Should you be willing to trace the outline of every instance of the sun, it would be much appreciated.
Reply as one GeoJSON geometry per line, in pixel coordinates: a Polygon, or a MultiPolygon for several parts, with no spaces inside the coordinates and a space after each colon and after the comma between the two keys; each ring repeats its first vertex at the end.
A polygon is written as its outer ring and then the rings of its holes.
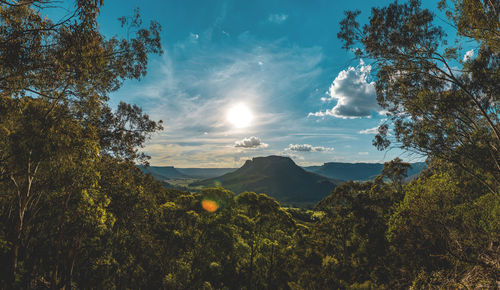
{"type": "Polygon", "coordinates": [[[249,108],[244,104],[240,103],[240,104],[234,106],[229,109],[227,113],[227,121],[237,128],[244,128],[250,126],[253,119],[253,115],[249,108]]]}

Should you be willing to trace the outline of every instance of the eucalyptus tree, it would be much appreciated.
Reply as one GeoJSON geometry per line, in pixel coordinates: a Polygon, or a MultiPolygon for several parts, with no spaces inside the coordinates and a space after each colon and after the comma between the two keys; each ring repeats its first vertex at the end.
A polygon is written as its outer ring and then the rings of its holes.
{"type": "MultiPolygon", "coordinates": [[[[378,102],[386,111],[394,126],[392,131],[388,124],[381,125],[373,144],[382,150],[394,143],[400,147],[429,157],[429,169],[415,181],[396,190],[403,193],[401,203],[393,205],[394,212],[387,222],[387,238],[391,246],[393,285],[397,287],[427,287],[438,285],[442,287],[493,287],[499,266],[491,261],[498,259],[498,218],[494,217],[498,209],[500,186],[500,152],[499,93],[500,89],[499,46],[500,24],[499,17],[500,1],[462,0],[440,1],[438,6],[445,14],[455,42],[449,43],[445,30],[437,25],[433,12],[420,7],[420,1],[411,0],[405,3],[396,2],[385,7],[373,8],[368,23],[362,26],[356,19],[360,11],[348,11],[337,36],[344,41],[344,47],[355,51],[356,56],[371,59],[376,69],[376,88],[378,102]]],[[[386,173],[399,169],[394,167],[386,173]]]]}
{"type": "MultiPolygon", "coordinates": [[[[115,113],[106,104],[110,92],[118,90],[125,79],[139,79],[146,74],[148,53],[161,53],[160,26],[155,22],[144,28],[138,11],[131,17],[120,18],[122,26],[133,32],[125,39],[115,37],[107,38],[98,31],[97,18],[103,0],[77,0],[72,12],[56,22],[43,16],[45,9],[58,5],[57,1],[35,0],[5,1],[0,2],[0,186],[2,190],[2,237],[9,249],[9,264],[5,266],[9,283],[15,283],[21,253],[24,253],[26,231],[39,209],[39,201],[45,198],[43,194],[63,194],[62,203],[68,202],[76,196],[81,200],[89,199],[90,204],[98,205],[101,200],[97,184],[99,174],[96,167],[100,158],[105,154],[129,162],[137,159],[146,160],[137,151],[149,134],[161,128],[161,124],[153,121],[136,106],[121,104],[115,113]],[[72,186],[79,180],[96,181],[82,183],[82,186],[72,186]]],[[[52,280],[53,287],[59,287],[58,281],[57,273],[52,280]]],[[[59,222],[61,230],[63,221],[59,216],[59,222]]]]}
{"type": "Polygon", "coordinates": [[[500,184],[500,152],[499,93],[500,89],[499,46],[500,25],[499,16],[500,5],[498,1],[482,1],[464,0],[440,1],[439,7],[445,11],[457,41],[450,44],[445,30],[436,24],[434,14],[427,9],[421,8],[419,0],[411,0],[406,3],[397,2],[381,8],[373,8],[367,24],[362,25],[356,20],[361,11],[346,11],[338,36],[344,43],[344,48],[355,51],[356,56],[371,59],[376,69],[376,89],[378,103],[387,111],[387,115],[394,126],[392,134],[388,123],[380,126],[373,144],[382,150],[394,144],[410,151],[452,162],[473,176],[492,192],[498,192],[500,184]],[[463,58],[465,42],[474,48],[463,58]]]}
{"type": "Polygon", "coordinates": [[[412,285],[418,288],[438,287],[461,288],[494,288],[500,269],[497,262],[499,254],[498,247],[500,228],[498,213],[500,206],[500,200],[496,194],[486,192],[468,175],[460,177],[450,171],[421,177],[405,187],[405,196],[402,202],[398,204],[387,222],[387,238],[390,243],[395,263],[392,272],[394,281],[399,281],[399,287],[408,287],[412,285]]]}
{"type": "Polygon", "coordinates": [[[236,224],[239,225],[239,230],[247,249],[247,256],[240,258],[243,265],[243,273],[244,283],[240,287],[245,286],[249,289],[260,289],[264,288],[269,289],[286,287],[287,282],[291,280],[290,266],[285,263],[287,259],[286,255],[292,243],[292,238],[293,234],[296,230],[296,224],[289,213],[280,207],[279,203],[272,198],[264,194],[257,194],[253,192],[244,192],[237,196],[236,201],[240,214],[240,218],[236,224]]]}

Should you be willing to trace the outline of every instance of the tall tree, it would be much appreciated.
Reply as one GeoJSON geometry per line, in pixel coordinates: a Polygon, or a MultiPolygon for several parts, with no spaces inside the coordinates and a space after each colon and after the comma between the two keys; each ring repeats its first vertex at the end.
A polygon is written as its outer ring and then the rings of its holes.
{"type": "MultiPolygon", "coordinates": [[[[460,42],[449,46],[445,31],[434,23],[434,16],[431,11],[421,8],[419,0],[411,0],[403,4],[396,2],[382,8],[373,8],[368,24],[361,26],[356,19],[361,11],[347,11],[345,19],[340,22],[341,29],[337,36],[343,40],[345,49],[353,49],[357,56],[374,60],[377,77],[376,84],[377,98],[380,105],[387,110],[387,114],[394,125],[394,134],[389,134],[389,124],[379,126],[379,132],[373,143],[381,150],[390,146],[392,142],[404,149],[453,162],[475,177],[493,192],[498,192],[500,185],[500,151],[499,94],[500,88],[499,45],[500,25],[498,19],[500,5],[498,1],[483,1],[455,0],[447,12],[459,40],[472,41],[477,57],[462,57],[460,42]]],[[[441,1],[440,7],[446,9],[446,1],[441,1]]]]}
{"type": "Polygon", "coordinates": [[[497,262],[500,252],[498,247],[499,239],[499,223],[498,215],[500,200],[496,194],[485,191],[468,175],[457,175],[450,169],[449,171],[421,177],[405,187],[406,194],[403,201],[397,205],[394,213],[388,221],[387,237],[391,244],[396,262],[392,272],[394,280],[400,280],[400,287],[407,287],[413,284],[414,287],[427,288],[431,285],[453,288],[463,287],[468,288],[495,288],[496,278],[500,272],[500,268],[497,262]]]}
{"type": "MultiPolygon", "coordinates": [[[[137,147],[141,146],[149,134],[161,128],[161,124],[152,121],[138,107],[120,103],[117,111],[113,112],[106,103],[109,93],[117,90],[126,79],[139,79],[146,74],[148,53],[161,53],[158,23],[152,21],[148,28],[143,28],[138,10],[133,16],[120,19],[122,26],[127,26],[133,33],[127,39],[107,38],[100,34],[96,20],[103,1],[97,0],[77,0],[74,11],[65,18],[55,22],[42,16],[44,9],[56,5],[55,1],[30,1],[0,1],[0,122],[0,182],[6,196],[3,200],[7,220],[1,220],[5,224],[10,252],[9,279],[12,284],[16,279],[20,249],[24,245],[23,238],[29,221],[36,215],[38,203],[42,195],[53,191],[44,189],[42,185],[52,184],[60,187],[60,192],[67,188],[67,183],[81,179],[87,174],[86,170],[77,170],[77,164],[85,164],[91,172],[95,168],[100,157],[104,154],[129,161],[146,158],[137,153],[137,147]],[[62,178],[66,172],[53,169],[71,167],[72,180],[62,178]]],[[[77,195],[85,199],[82,189],[73,188],[67,192],[67,198],[77,195]]],[[[97,187],[95,183],[84,190],[91,192],[97,187]]],[[[100,196],[90,194],[90,199],[100,196]]]]}

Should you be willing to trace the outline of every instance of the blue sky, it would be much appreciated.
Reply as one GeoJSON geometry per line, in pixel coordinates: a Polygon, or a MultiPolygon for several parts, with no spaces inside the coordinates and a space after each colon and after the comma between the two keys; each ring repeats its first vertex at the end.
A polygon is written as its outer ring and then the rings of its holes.
{"type": "MultiPolygon", "coordinates": [[[[209,1],[193,0],[137,1],[109,0],[104,3],[99,22],[101,30],[107,36],[124,35],[116,18],[125,15],[130,15],[135,7],[139,7],[146,23],[154,19],[162,25],[162,42],[165,53],[161,56],[152,56],[146,77],[140,81],[127,81],[124,87],[110,97],[113,105],[122,100],[140,105],[154,119],[163,119],[165,130],[153,136],[143,150],[152,156],[151,165],[172,165],[178,167],[240,167],[247,158],[274,154],[291,156],[299,165],[319,165],[330,161],[353,162],[383,162],[398,156],[411,161],[421,161],[397,149],[381,153],[372,146],[374,128],[384,120],[384,114],[376,102],[370,60],[355,60],[352,54],[341,49],[341,43],[336,37],[339,23],[346,9],[360,9],[365,20],[372,5],[384,5],[393,1],[327,1],[319,0],[301,1],[283,0],[231,1],[227,0],[209,1]],[[239,128],[226,117],[234,107],[244,107],[253,117],[244,128],[239,128]]],[[[424,1],[424,5],[433,8],[435,1],[424,1]]]]}

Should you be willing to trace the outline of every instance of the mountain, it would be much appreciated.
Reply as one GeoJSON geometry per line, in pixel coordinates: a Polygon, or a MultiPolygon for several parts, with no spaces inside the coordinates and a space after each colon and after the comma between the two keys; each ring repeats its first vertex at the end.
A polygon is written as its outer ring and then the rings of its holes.
{"type": "Polygon", "coordinates": [[[150,167],[138,166],[142,171],[146,173],[150,173],[154,178],[160,181],[164,181],[166,179],[185,179],[189,178],[196,179],[205,179],[220,176],[225,174],[236,170],[236,168],[176,168],[172,166],[148,166],[150,167]]]}
{"type": "MultiPolygon", "coordinates": [[[[350,163],[330,162],[324,164],[318,168],[311,166],[306,169],[318,174],[330,178],[345,180],[353,180],[364,181],[374,179],[377,175],[381,173],[384,165],[380,163],[350,163]]],[[[412,163],[412,168],[407,172],[409,177],[413,176],[418,175],[421,171],[426,166],[425,162],[421,162],[417,163],[412,163]]]]}
{"type": "Polygon", "coordinates": [[[259,193],[265,193],[281,202],[317,202],[329,194],[336,185],[341,183],[341,181],[331,179],[309,172],[298,166],[289,157],[273,156],[266,157],[256,157],[251,160],[247,160],[243,166],[235,171],[216,178],[212,178],[193,183],[189,186],[201,186],[208,187],[221,186],[236,193],[240,193],[244,191],[253,191],[259,193]]]}
{"type": "Polygon", "coordinates": [[[146,173],[150,173],[154,178],[160,181],[164,181],[165,179],[178,178],[188,178],[188,176],[180,172],[175,168],[172,166],[150,166],[146,167],[142,166],[138,166],[142,171],[146,173]]]}
{"type": "Polygon", "coordinates": [[[330,162],[324,164],[314,172],[321,175],[332,178],[336,178],[344,180],[369,180],[374,178],[381,173],[383,168],[383,164],[377,163],[348,163],[330,162]]]}
{"type": "Polygon", "coordinates": [[[303,169],[309,172],[313,172],[313,173],[321,168],[322,167],[317,165],[315,166],[302,166],[303,169]]]}
{"type": "Polygon", "coordinates": [[[238,168],[176,168],[179,172],[183,174],[192,178],[199,179],[205,179],[217,177],[234,171],[238,168]]]}
{"type": "Polygon", "coordinates": [[[416,178],[420,173],[423,169],[427,168],[427,164],[424,162],[419,162],[417,163],[411,163],[412,168],[408,170],[407,175],[407,180],[412,180],[416,178]]]}

